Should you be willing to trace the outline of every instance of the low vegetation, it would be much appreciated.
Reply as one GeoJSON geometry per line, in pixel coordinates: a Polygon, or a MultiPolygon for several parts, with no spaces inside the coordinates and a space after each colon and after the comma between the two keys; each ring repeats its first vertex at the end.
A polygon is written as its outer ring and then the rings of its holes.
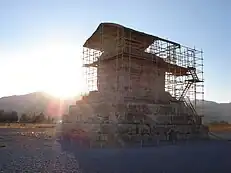
{"type": "Polygon", "coordinates": [[[211,122],[208,126],[209,126],[209,130],[214,132],[218,132],[218,131],[222,132],[227,131],[231,131],[231,124],[227,123],[229,122],[223,121],[215,121],[211,122]]]}
{"type": "Polygon", "coordinates": [[[38,115],[34,114],[35,115],[28,115],[24,113],[20,117],[16,111],[8,112],[3,111],[5,110],[0,110],[0,123],[31,123],[44,123],[48,124],[53,123],[55,122],[54,118],[47,116],[43,113],[39,113],[38,115]]]}

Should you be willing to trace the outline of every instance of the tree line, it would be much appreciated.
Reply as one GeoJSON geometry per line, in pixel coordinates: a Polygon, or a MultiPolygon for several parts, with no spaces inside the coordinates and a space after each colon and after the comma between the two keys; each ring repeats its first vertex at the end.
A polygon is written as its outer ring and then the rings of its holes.
{"type": "Polygon", "coordinates": [[[19,116],[17,112],[15,111],[7,112],[3,110],[0,110],[0,123],[14,123],[18,122],[25,123],[54,123],[54,118],[47,116],[42,112],[36,115],[37,114],[32,115],[28,115],[24,113],[19,116]]]}
{"type": "Polygon", "coordinates": [[[208,124],[213,125],[226,125],[230,123],[227,121],[222,120],[220,121],[212,121],[208,124]]]}

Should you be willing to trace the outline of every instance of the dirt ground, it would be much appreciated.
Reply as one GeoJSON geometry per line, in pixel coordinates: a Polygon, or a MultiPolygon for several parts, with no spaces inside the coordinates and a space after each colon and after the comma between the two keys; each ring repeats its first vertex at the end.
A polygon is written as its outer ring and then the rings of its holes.
{"type": "Polygon", "coordinates": [[[26,123],[0,123],[0,129],[5,128],[53,128],[57,125],[55,124],[42,124],[26,123]]]}
{"type": "MultiPolygon", "coordinates": [[[[33,173],[38,172],[57,172],[106,173],[164,173],[207,173],[205,172],[214,173],[220,172],[225,173],[231,173],[231,143],[225,140],[197,141],[184,143],[180,143],[173,145],[144,148],[118,149],[84,149],[76,147],[75,143],[64,140],[60,140],[59,136],[61,127],[57,126],[54,128],[4,128],[0,129],[0,172],[12,173],[15,172],[29,172],[33,173]]],[[[231,133],[222,134],[227,138],[231,139],[231,133]]],[[[217,135],[222,135],[221,133],[217,135]]]]}
{"type": "Polygon", "coordinates": [[[56,129],[34,128],[14,129],[16,128],[2,128],[0,131],[0,172],[8,173],[19,172],[17,173],[26,172],[30,173],[43,172],[79,172],[78,164],[74,156],[62,151],[60,144],[56,140],[56,129]]]}
{"type": "Polygon", "coordinates": [[[220,124],[216,125],[209,125],[209,130],[213,132],[231,132],[231,124],[220,124]]]}

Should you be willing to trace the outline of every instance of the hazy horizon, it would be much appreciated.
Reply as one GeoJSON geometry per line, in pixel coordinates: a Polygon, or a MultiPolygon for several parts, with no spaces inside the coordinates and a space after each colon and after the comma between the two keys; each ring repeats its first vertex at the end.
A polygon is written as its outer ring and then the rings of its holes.
{"type": "MultiPolygon", "coordinates": [[[[8,95],[4,96],[0,96],[0,100],[2,98],[16,96],[21,96],[30,94],[39,93],[43,93],[49,96],[51,96],[58,99],[66,100],[75,99],[77,96],[80,100],[82,95],[82,94],[72,96],[61,98],[59,96],[55,96],[44,91],[36,91],[32,92],[19,94],[8,95]]],[[[212,100],[206,100],[206,99],[203,101],[214,102],[215,102],[219,104],[226,103],[231,103],[229,102],[219,102],[212,100]]],[[[199,98],[198,100],[200,100],[199,98]]]]}

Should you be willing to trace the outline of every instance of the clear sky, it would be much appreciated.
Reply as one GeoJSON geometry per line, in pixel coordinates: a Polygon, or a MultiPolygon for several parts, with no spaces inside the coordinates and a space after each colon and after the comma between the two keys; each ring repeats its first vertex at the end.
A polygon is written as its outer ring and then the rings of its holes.
{"type": "Polygon", "coordinates": [[[119,0],[115,1],[103,0],[40,0],[35,1],[31,0],[0,0],[0,77],[1,81],[0,88],[0,96],[19,94],[41,90],[47,90],[53,92],[59,92],[60,87],[65,88],[70,93],[81,88],[81,74],[79,70],[80,64],[81,47],[84,42],[92,33],[96,28],[100,22],[114,22],[155,35],[175,41],[187,46],[203,49],[205,61],[205,99],[220,102],[231,102],[231,70],[231,1],[227,0],[153,0],[119,0]],[[60,84],[57,90],[53,86],[60,84]]]}

